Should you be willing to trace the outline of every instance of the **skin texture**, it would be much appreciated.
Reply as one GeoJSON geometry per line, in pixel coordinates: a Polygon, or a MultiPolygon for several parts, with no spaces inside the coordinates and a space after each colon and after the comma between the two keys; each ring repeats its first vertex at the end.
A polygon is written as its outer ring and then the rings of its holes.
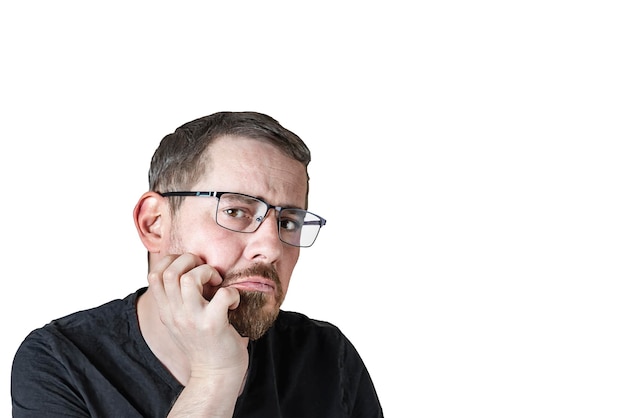
{"type": "MultiPolygon", "coordinates": [[[[247,273],[242,277],[235,274],[256,265],[271,266],[277,274],[282,292],[286,294],[291,276],[299,256],[299,248],[284,244],[279,240],[275,211],[271,211],[255,233],[239,233],[226,230],[215,223],[214,215],[217,202],[215,198],[190,197],[185,199],[178,213],[172,218],[167,199],[154,192],[147,192],[140,199],[134,211],[135,223],[141,239],[149,254],[148,290],[139,298],[137,307],[141,331],[151,350],[185,387],[169,416],[195,416],[232,417],[236,400],[243,386],[248,365],[247,338],[240,335],[228,321],[228,312],[240,304],[239,290],[268,280],[259,274],[247,273]],[[238,285],[220,288],[223,279],[234,274],[238,285]]],[[[209,168],[192,190],[238,192],[258,197],[274,205],[305,208],[308,175],[303,164],[284,155],[276,147],[258,140],[233,136],[218,138],[211,146],[209,168]]],[[[270,287],[266,294],[268,301],[263,310],[270,312],[278,309],[283,299],[270,287]]]]}

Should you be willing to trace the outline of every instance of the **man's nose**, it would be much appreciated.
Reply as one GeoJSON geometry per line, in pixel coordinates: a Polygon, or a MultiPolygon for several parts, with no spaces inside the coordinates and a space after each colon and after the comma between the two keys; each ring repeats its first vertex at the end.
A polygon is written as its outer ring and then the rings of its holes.
{"type": "Polygon", "coordinates": [[[271,263],[277,260],[282,253],[283,248],[283,244],[279,237],[278,214],[276,209],[271,208],[262,220],[257,230],[250,235],[246,250],[247,254],[250,259],[263,259],[266,263],[271,263]]]}

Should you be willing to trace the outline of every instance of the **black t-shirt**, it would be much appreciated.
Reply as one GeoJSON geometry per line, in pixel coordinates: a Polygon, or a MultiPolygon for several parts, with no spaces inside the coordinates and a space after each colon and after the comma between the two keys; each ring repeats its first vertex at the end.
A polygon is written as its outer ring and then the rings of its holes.
{"type": "MultiPolygon", "coordinates": [[[[143,288],[121,300],[115,300],[96,308],[76,313],[54,321],[30,333],[19,347],[13,362],[11,390],[14,417],[165,417],[183,388],[149,349],[139,330],[136,309],[136,298],[144,292],[143,288]]],[[[299,313],[281,311],[275,324],[262,338],[249,344],[250,362],[247,380],[243,392],[237,401],[234,417],[291,418],[382,417],[383,413],[374,387],[366,368],[354,347],[338,328],[329,323],[310,319],[299,313]]]]}

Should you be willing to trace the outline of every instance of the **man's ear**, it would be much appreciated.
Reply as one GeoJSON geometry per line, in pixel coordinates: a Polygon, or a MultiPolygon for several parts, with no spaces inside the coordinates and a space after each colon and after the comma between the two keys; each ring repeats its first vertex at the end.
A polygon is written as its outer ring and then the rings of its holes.
{"type": "Polygon", "coordinates": [[[164,230],[164,224],[167,220],[163,219],[164,211],[166,219],[169,214],[169,210],[163,197],[157,193],[151,191],[143,194],[136,205],[133,212],[135,225],[141,240],[146,249],[151,253],[156,253],[160,252],[164,230]]]}

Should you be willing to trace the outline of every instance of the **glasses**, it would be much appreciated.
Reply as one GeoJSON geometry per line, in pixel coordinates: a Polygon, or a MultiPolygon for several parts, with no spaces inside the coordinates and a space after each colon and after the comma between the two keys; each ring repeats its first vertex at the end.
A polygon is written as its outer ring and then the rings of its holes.
{"type": "Polygon", "coordinates": [[[267,216],[270,209],[274,209],[277,214],[279,239],[284,243],[298,247],[309,247],[313,245],[321,228],[327,223],[324,218],[302,209],[281,207],[272,205],[255,197],[239,193],[208,191],[181,191],[158,193],[162,196],[167,197],[175,196],[194,197],[214,197],[218,200],[215,217],[216,224],[224,228],[236,232],[251,233],[256,231],[267,216]]]}

